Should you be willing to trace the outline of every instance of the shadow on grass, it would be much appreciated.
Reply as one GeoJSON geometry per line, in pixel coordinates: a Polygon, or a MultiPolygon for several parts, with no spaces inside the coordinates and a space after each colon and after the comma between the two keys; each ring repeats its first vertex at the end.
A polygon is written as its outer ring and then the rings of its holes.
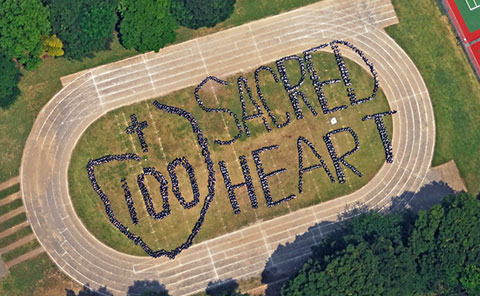
{"type": "MultiPolygon", "coordinates": [[[[338,222],[327,221],[316,224],[311,227],[303,234],[297,235],[294,241],[283,245],[279,245],[268,260],[262,273],[262,283],[267,285],[265,295],[270,296],[279,295],[282,286],[284,282],[296,274],[310,256],[312,246],[320,244],[323,238],[329,235],[335,235],[341,228],[343,222],[353,217],[363,213],[367,213],[369,209],[367,205],[361,203],[357,203],[352,206],[345,208],[344,212],[338,215],[338,222]]],[[[433,182],[423,186],[417,193],[407,191],[400,195],[392,198],[391,206],[386,209],[382,209],[382,212],[399,212],[407,209],[413,213],[417,213],[421,210],[426,210],[430,208],[434,205],[440,203],[444,196],[455,193],[446,183],[440,182],[433,182]]],[[[155,280],[152,281],[147,280],[143,281],[135,281],[133,285],[128,288],[127,295],[150,296],[165,296],[169,295],[166,287],[162,284],[155,280]]],[[[202,295],[217,296],[234,296],[249,295],[240,293],[238,283],[232,279],[227,279],[208,283],[206,290],[202,295]]],[[[66,296],[115,295],[110,291],[104,287],[94,291],[86,284],[78,294],[70,290],[66,290],[66,296]]]]}
{"type": "MultiPolygon", "coordinates": [[[[127,295],[132,296],[136,295],[141,296],[168,296],[169,294],[167,290],[164,285],[155,280],[145,280],[143,281],[134,281],[134,284],[128,288],[127,295]]],[[[107,287],[102,287],[97,290],[93,290],[87,283],[77,294],[71,290],[66,289],[66,296],[100,296],[98,295],[107,296],[114,296],[113,292],[109,291],[107,287]]]]}
{"type": "Polygon", "coordinates": [[[239,291],[239,287],[238,283],[234,280],[230,278],[225,280],[220,280],[213,282],[209,282],[206,289],[205,294],[205,295],[212,296],[240,296],[244,295],[246,296],[248,294],[243,294],[239,291]]]}
{"type": "MultiPolygon", "coordinates": [[[[170,295],[164,285],[155,280],[146,280],[142,281],[134,281],[134,284],[128,288],[127,295],[130,296],[168,296],[170,295]]],[[[200,295],[209,296],[237,296],[248,295],[238,292],[239,285],[234,279],[226,279],[208,283],[205,292],[200,295]]],[[[71,290],[66,289],[66,296],[114,296],[113,292],[112,292],[105,287],[102,287],[97,290],[93,290],[87,283],[77,294],[71,290]]]]}
{"type": "MultiPolygon", "coordinates": [[[[311,227],[303,235],[297,235],[294,241],[283,245],[279,245],[268,260],[262,273],[262,283],[267,284],[265,295],[267,296],[280,295],[280,291],[285,281],[295,275],[311,255],[311,246],[320,244],[323,236],[330,235],[335,235],[341,228],[342,223],[352,217],[369,211],[368,205],[358,203],[353,206],[346,208],[344,212],[338,215],[338,219],[339,223],[327,222],[318,223],[311,227]]],[[[382,212],[399,212],[407,209],[414,213],[431,208],[434,205],[440,203],[444,196],[455,193],[445,182],[433,182],[423,186],[417,193],[407,191],[400,195],[392,198],[391,206],[387,209],[383,209],[382,212]]]]}

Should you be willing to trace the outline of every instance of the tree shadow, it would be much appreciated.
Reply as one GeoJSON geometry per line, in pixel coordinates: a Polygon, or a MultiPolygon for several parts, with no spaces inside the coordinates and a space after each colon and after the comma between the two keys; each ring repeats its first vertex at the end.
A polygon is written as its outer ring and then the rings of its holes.
{"type": "MultiPolygon", "coordinates": [[[[141,296],[167,296],[169,295],[165,285],[161,284],[155,280],[145,280],[141,281],[134,281],[133,285],[129,286],[127,293],[127,295],[132,296],[136,295],[141,296]]],[[[97,290],[92,289],[87,282],[83,287],[77,294],[72,290],[66,289],[66,296],[114,296],[113,292],[109,291],[106,287],[102,287],[97,290]]]]}
{"type": "Polygon", "coordinates": [[[238,291],[239,286],[237,282],[230,278],[225,280],[220,280],[213,282],[209,282],[205,291],[205,294],[211,296],[229,296],[244,295],[238,291]]]}
{"type": "Polygon", "coordinates": [[[436,204],[438,204],[441,202],[442,198],[448,195],[459,193],[454,190],[446,183],[442,181],[434,181],[430,183],[423,186],[419,191],[415,193],[410,191],[405,192],[399,196],[393,197],[389,211],[395,212],[400,211],[406,208],[416,214],[421,210],[427,210],[436,204]]]}
{"type": "Polygon", "coordinates": [[[105,287],[101,287],[97,290],[93,290],[89,285],[88,283],[83,286],[82,290],[79,291],[77,295],[74,291],[69,289],[65,289],[66,291],[66,296],[96,296],[100,295],[105,296],[111,296],[115,295],[111,292],[105,287]]]}
{"type": "MultiPolygon", "coordinates": [[[[284,282],[296,274],[311,255],[311,246],[320,244],[325,238],[334,235],[338,235],[346,221],[353,217],[372,211],[367,205],[362,203],[357,203],[347,207],[337,217],[337,221],[325,221],[311,226],[305,233],[296,236],[294,242],[279,245],[268,260],[262,273],[262,283],[267,284],[265,295],[270,296],[279,295],[284,282]]],[[[400,195],[392,198],[391,205],[387,208],[373,210],[384,212],[399,212],[407,210],[415,214],[422,210],[430,209],[434,205],[440,203],[443,197],[456,192],[445,183],[435,181],[425,185],[417,193],[407,191],[400,195]]],[[[165,296],[169,295],[166,287],[155,280],[145,280],[141,281],[135,281],[133,285],[128,288],[127,295],[150,296],[165,296]]],[[[208,283],[204,295],[217,296],[232,296],[241,295],[238,283],[232,279],[227,279],[208,283]]],[[[78,294],[71,290],[66,289],[66,296],[92,296],[99,295],[114,296],[105,286],[93,291],[87,283],[78,294]]]]}
{"type": "Polygon", "coordinates": [[[134,284],[129,287],[127,293],[127,295],[131,295],[152,296],[168,296],[169,294],[164,284],[160,284],[158,281],[154,280],[150,281],[148,280],[145,280],[141,281],[134,281],[134,284]]]}
{"type": "Polygon", "coordinates": [[[444,196],[455,193],[456,192],[445,183],[435,181],[425,185],[417,193],[407,191],[400,195],[392,198],[390,207],[379,209],[371,209],[365,204],[359,203],[346,207],[342,213],[337,216],[337,221],[327,221],[315,224],[304,233],[296,236],[294,242],[279,245],[268,260],[262,273],[262,283],[267,284],[267,288],[265,292],[266,296],[280,295],[280,290],[284,283],[298,272],[311,255],[311,249],[312,245],[319,245],[326,237],[334,235],[340,235],[344,222],[355,216],[366,213],[372,210],[385,213],[406,211],[415,214],[422,210],[430,209],[434,205],[440,203],[444,196]]]}

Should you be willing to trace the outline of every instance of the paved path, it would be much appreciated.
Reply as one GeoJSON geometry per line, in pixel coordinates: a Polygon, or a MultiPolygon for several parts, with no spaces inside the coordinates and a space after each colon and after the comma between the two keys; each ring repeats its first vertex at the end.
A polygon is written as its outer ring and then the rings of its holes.
{"type": "Polygon", "coordinates": [[[447,184],[451,189],[457,192],[464,191],[468,191],[460,175],[460,173],[453,159],[450,161],[436,167],[432,167],[427,174],[426,179],[430,182],[443,182],[447,184]]]}
{"type": "Polygon", "coordinates": [[[0,191],[1,191],[10,187],[14,185],[19,183],[20,181],[20,177],[18,176],[16,176],[4,182],[0,183],[0,191]]]}
{"type": "MultiPolygon", "coordinates": [[[[408,56],[384,31],[383,27],[398,22],[390,0],[326,0],[319,3],[163,49],[158,53],[149,53],[90,70],[73,79],[39,113],[25,146],[21,170],[23,199],[31,225],[40,242],[54,262],[67,274],[81,284],[88,284],[94,288],[105,285],[116,294],[123,295],[135,280],[159,280],[174,295],[183,295],[204,290],[207,283],[228,278],[236,279],[258,275],[265,269],[267,260],[280,244],[290,242],[310,228],[310,234],[301,245],[286,256],[277,258],[266,267],[272,271],[307,255],[312,244],[319,241],[330,226],[311,227],[323,221],[334,221],[347,205],[358,201],[373,206],[385,206],[392,197],[408,192],[407,197],[413,195],[423,183],[432,158],[435,138],[434,116],[427,89],[419,72],[408,56]],[[207,74],[223,78],[242,70],[250,70],[287,55],[298,53],[333,39],[348,40],[364,51],[376,67],[382,87],[392,109],[398,110],[398,114],[393,116],[394,132],[393,137],[394,163],[382,167],[380,172],[365,186],[354,193],[225,235],[193,246],[173,260],[130,256],[115,251],[96,240],[85,228],[75,213],[69,197],[67,171],[73,149],[86,128],[105,113],[118,107],[161,95],[189,86],[198,84],[207,74]]],[[[350,59],[358,60],[357,56],[347,55],[350,59]]]]}
{"type": "Polygon", "coordinates": [[[5,263],[5,264],[7,267],[9,269],[14,266],[28,260],[33,258],[39,255],[44,252],[46,251],[40,246],[41,247],[39,247],[28,252],[12,260],[5,263]]]}
{"type": "Polygon", "coordinates": [[[1,216],[0,217],[0,223],[2,223],[22,213],[26,211],[25,207],[21,206],[17,208],[13,210],[12,210],[5,214],[1,216]]]}
{"type": "Polygon", "coordinates": [[[21,191],[14,193],[2,199],[0,199],[0,207],[4,205],[8,204],[20,198],[21,198],[21,191]]]}
{"type": "Polygon", "coordinates": [[[9,252],[34,240],[35,240],[35,236],[33,233],[19,239],[11,244],[6,246],[2,248],[0,248],[0,254],[4,254],[9,252]]]}
{"type": "Polygon", "coordinates": [[[29,224],[28,220],[27,220],[8,229],[0,233],[0,239],[1,239],[15,233],[16,232],[28,226],[29,226],[29,224]]]}

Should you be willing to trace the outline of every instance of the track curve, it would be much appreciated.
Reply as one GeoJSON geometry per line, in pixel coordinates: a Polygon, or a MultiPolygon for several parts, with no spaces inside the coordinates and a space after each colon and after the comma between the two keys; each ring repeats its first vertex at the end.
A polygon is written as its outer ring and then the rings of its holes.
{"type": "MultiPolygon", "coordinates": [[[[136,280],[158,280],[174,295],[184,295],[204,290],[208,282],[231,278],[236,279],[260,274],[273,251],[281,244],[289,241],[321,221],[334,221],[347,205],[362,201],[371,206],[385,206],[393,197],[405,194],[413,196],[423,183],[433,155],[435,139],[434,115],[427,89],[419,72],[409,57],[382,28],[397,21],[393,7],[389,0],[362,0],[353,5],[347,0],[336,1],[328,0],[163,49],[158,53],[148,53],[84,72],[63,88],[40,112],[25,145],[20,174],[23,198],[29,221],[39,241],[59,268],[79,283],[96,288],[104,286],[116,294],[123,295],[136,280]],[[394,163],[384,165],[378,174],[366,185],[354,193],[271,220],[253,225],[237,231],[193,246],[181,254],[173,261],[163,258],[156,259],[132,256],[117,252],[101,243],[84,228],[73,208],[68,191],[68,166],[74,147],[87,127],[107,112],[124,105],[155,97],[189,86],[198,84],[207,75],[225,77],[241,70],[251,69],[285,56],[297,53],[333,39],[345,39],[361,49],[375,66],[380,78],[380,84],[392,109],[399,111],[393,118],[394,131],[393,138],[394,163]]],[[[312,231],[312,239],[296,253],[266,268],[280,267],[289,264],[290,260],[308,255],[310,246],[321,238],[328,228],[318,226],[318,231],[312,231]]],[[[358,61],[358,56],[344,52],[348,58],[358,61]]]]}

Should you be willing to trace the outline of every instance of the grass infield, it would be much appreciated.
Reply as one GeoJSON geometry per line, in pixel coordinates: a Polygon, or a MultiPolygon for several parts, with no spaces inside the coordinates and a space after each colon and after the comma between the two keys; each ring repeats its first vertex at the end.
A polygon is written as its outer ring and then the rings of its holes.
{"type": "MultiPolygon", "coordinates": [[[[228,139],[237,133],[232,117],[217,113],[206,113],[200,109],[193,96],[194,88],[190,87],[157,99],[161,103],[179,107],[192,113],[197,119],[208,142],[216,173],[216,194],[203,226],[195,242],[212,238],[238,229],[260,220],[266,220],[352,192],[364,185],[371,179],[385,162],[385,153],[374,120],[360,121],[364,115],[391,110],[381,89],[372,101],[350,107],[344,84],[340,83],[325,87],[326,94],[330,108],[347,103],[349,108],[330,115],[323,115],[312,85],[308,77],[300,89],[319,113],[316,117],[301,103],[305,118],[300,120],[294,118],[292,107],[281,82],[276,84],[269,72],[263,71],[259,78],[264,96],[280,123],[284,122],[286,110],[292,114],[292,123],[281,129],[275,128],[267,116],[273,132],[267,133],[260,118],[248,122],[251,138],[244,136],[231,145],[223,146],[213,144],[214,139],[228,139]],[[297,138],[303,136],[313,143],[331,171],[335,176],[333,165],[322,138],[328,131],[349,126],[358,134],[360,149],[345,159],[364,174],[361,178],[345,168],[347,180],[345,184],[332,183],[321,168],[304,174],[304,193],[298,194],[298,171],[297,138]],[[252,209],[245,187],[235,191],[242,213],[235,215],[230,204],[218,162],[225,161],[233,184],[244,182],[238,159],[241,154],[246,156],[259,205],[257,209],[252,209]],[[295,199],[272,208],[267,208],[251,153],[253,149],[278,144],[279,149],[262,153],[262,161],[266,173],[285,167],[287,172],[268,179],[274,200],[293,194],[297,195],[295,199]],[[331,125],[329,120],[335,116],[339,123],[331,125]]],[[[116,217],[155,249],[163,248],[170,249],[184,242],[199,216],[201,204],[184,211],[171,191],[171,182],[165,167],[175,158],[185,156],[194,168],[200,191],[200,200],[202,205],[207,189],[207,173],[195,138],[187,121],[156,109],[149,100],[112,111],[91,125],[81,138],[73,154],[69,169],[69,184],[73,205],[86,227],[103,242],[120,251],[137,255],[145,255],[142,249],[125,237],[108,222],[103,204],[92,188],[85,168],[88,161],[108,154],[138,153],[144,160],[140,162],[127,162],[104,165],[96,169],[97,180],[111,201],[116,217]],[[152,166],[161,172],[169,182],[169,199],[171,214],[162,220],[154,221],[147,213],[135,179],[143,168],[152,166]],[[130,125],[129,116],[134,112],[140,122],[147,120],[149,127],[143,130],[149,149],[149,153],[142,153],[136,134],[126,135],[125,128],[130,125]],[[129,216],[121,183],[122,177],[127,179],[140,222],[134,226],[129,216]]],[[[237,74],[227,79],[229,86],[223,86],[210,82],[199,93],[205,106],[229,108],[241,118],[241,106],[237,90],[237,74]]],[[[374,78],[354,62],[346,60],[358,98],[370,96],[374,78]]],[[[338,68],[333,54],[321,52],[313,55],[314,63],[324,79],[339,77],[338,68]]],[[[344,133],[333,136],[333,142],[340,156],[355,146],[352,137],[344,133]]],[[[180,168],[176,170],[179,179],[180,190],[187,201],[191,201],[192,191],[186,172],[180,168]]],[[[161,208],[161,199],[156,181],[150,176],[146,176],[147,184],[157,211],[161,208]]],[[[296,61],[288,61],[286,67],[292,81],[298,81],[300,72],[296,61]]],[[[319,163],[307,145],[303,146],[305,167],[319,163]]],[[[260,103],[256,91],[252,72],[241,74],[247,78],[255,99],[260,103]]],[[[384,120],[391,136],[392,126],[391,116],[386,116],[384,120]]],[[[249,115],[254,111],[247,95],[245,99],[249,115]]]]}

